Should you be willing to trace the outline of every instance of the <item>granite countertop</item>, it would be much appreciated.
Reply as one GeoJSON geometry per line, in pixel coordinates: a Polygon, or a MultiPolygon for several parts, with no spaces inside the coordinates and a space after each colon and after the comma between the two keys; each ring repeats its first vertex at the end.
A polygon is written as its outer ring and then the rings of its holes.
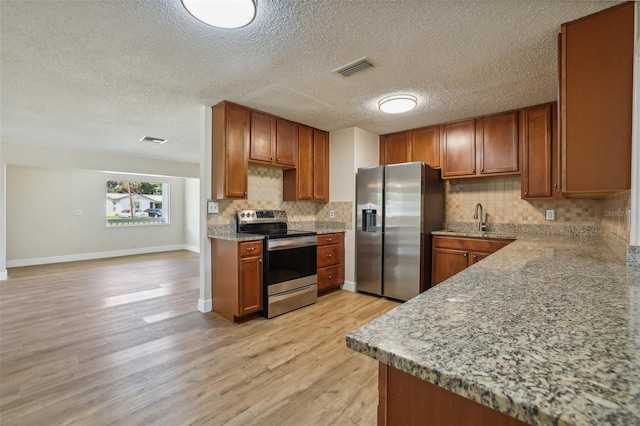
{"type": "Polygon", "coordinates": [[[517,240],[494,254],[364,326],[348,334],[347,346],[382,362],[475,401],[534,425],[640,424],[640,269],[628,267],[596,236],[520,235],[517,240]]]}
{"type": "MultiPolygon", "coordinates": [[[[207,238],[220,239],[234,241],[246,241],[264,239],[264,235],[237,233],[235,225],[231,224],[232,225],[208,225],[207,238]]],[[[290,230],[313,231],[319,235],[333,233],[345,232],[345,224],[341,222],[291,222],[287,225],[290,230]]]]}

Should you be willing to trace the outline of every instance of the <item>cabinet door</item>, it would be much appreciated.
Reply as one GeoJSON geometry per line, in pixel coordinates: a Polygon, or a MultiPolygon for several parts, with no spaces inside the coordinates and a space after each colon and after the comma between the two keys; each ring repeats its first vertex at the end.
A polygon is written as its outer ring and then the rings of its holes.
{"type": "Polygon", "coordinates": [[[239,316],[243,316],[260,311],[263,307],[263,293],[262,289],[263,265],[262,258],[258,257],[240,258],[240,273],[239,316]]]}
{"type": "Polygon", "coordinates": [[[442,143],[443,155],[442,174],[442,178],[473,176],[476,174],[476,159],[475,140],[476,136],[475,125],[475,120],[468,120],[460,122],[447,124],[443,126],[443,135],[442,143]]]}
{"type": "Polygon", "coordinates": [[[300,200],[312,200],[314,192],[314,148],[313,137],[314,129],[303,125],[299,125],[299,160],[297,170],[297,177],[296,181],[297,191],[297,198],[300,200]]]}
{"type": "Polygon", "coordinates": [[[552,179],[552,163],[553,159],[552,144],[551,113],[551,103],[525,109],[520,112],[521,152],[522,156],[521,195],[523,199],[534,198],[549,198],[553,196],[552,179]]]}
{"type": "Polygon", "coordinates": [[[429,127],[410,131],[411,146],[412,156],[411,161],[421,161],[433,168],[440,169],[440,127],[438,126],[429,127]]]}
{"type": "Polygon", "coordinates": [[[251,124],[250,160],[260,161],[270,163],[275,160],[275,155],[274,151],[276,136],[276,117],[256,111],[251,111],[251,124]]]}
{"type": "Polygon", "coordinates": [[[385,164],[391,164],[404,163],[410,161],[410,151],[408,137],[408,132],[400,132],[384,136],[384,156],[385,164]]]}
{"type": "Polygon", "coordinates": [[[434,286],[467,268],[468,264],[468,251],[464,250],[437,248],[436,246],[433,250],[432,275],[432,281],[431,285],[434,286]]]}
{"type": "Polygon", "coordinates": [[[569,23],[562,26],[561,89],[561,138],[563,158],[563,190],[570,196],[584,197],[591,196],[603,196],[610,192],[631,189],[631,153],[634,29],[634,1],[625,3],[569,23]]]}
{"type": "Polygon", "coordinates": [[[250,136],[249,124],[250,120],[250,113],[248,109],[234,104],[227,104],[226,140],[225,147],[225,198],[247,198],[248,178],[248,155],[250,136]]]}
{"type": "Polygon", "coordinates": [[[469,260],[469,266],[470,266],[482,260],[492,254],[492,252],[473,251],[469,260]]]}
{"type": "Polygon", "coordinates": [[[276,125],[276,154],[275,156],[277,164],[295,167],[297,162],[298,148],[298,124],[278,117],[276,125]]]}
{"type": "Polygon", "coordinates": [[[314,201],[329,202],[329,133],[315,129],[313,131],[313,197],[314,201]]]}
{"type": "Polygon", "coordinates": [[[480,168],[479,174],[511,174],[519,172],[518,136],[518,111],[513,111],[508,113],[485,117],[476,120],[476,143],[478,151],[478,164],[480,168]]]}

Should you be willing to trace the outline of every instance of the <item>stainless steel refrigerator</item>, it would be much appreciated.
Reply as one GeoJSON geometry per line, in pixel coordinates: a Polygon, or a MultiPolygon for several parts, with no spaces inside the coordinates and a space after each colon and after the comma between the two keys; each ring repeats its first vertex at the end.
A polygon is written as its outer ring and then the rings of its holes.
{"type": "Polygon", "coordinates": [[[431,277],[431,232],[444,228],[444,187],[439,171],[432,169],[421,162],[414,162],[383,166],[359,168],[356,179],[357,191],[356,268],[357,290],[404,301],[408,300],[430,287],[431,277]]]}

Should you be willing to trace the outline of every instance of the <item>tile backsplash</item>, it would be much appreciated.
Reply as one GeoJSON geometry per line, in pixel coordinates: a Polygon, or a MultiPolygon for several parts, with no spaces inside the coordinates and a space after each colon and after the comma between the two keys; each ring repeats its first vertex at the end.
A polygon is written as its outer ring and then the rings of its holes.
{"type": "Polygon", "coordinates": [[[602,200],[601,204],[602,218],[600,224],[601,228],[629,242],[630,238],[629,217],[631,213],[630,208],[630,201],[631,191],[627,191],[602,200]]]}
{"type": "Polygon", "coordinates": [[[351,223],[353,203],[349,202],[331,202],[327,203],[305,202],[292,202],[282,201],[283,193],[282,185],[283,173],[280,168],[264,167],[250,164],[248,172],[248,200],[219,200],[219,214],[208,214],[207,219],[207,225],[227,225],[235,223],[235,214],[237,210],[250,209],[274,209],[285,210],[288,216],[288,220],[292,222],[325,221],[344,222],[347,229],[351,229],[351,223]],[[334,210],[335,218],[330,218],[330,210],[334,210]]]}

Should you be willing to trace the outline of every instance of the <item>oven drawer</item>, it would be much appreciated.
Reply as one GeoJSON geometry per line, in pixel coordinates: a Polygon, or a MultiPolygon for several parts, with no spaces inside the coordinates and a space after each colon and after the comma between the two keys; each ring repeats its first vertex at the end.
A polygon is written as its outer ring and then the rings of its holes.
{"type": "Polygon", "coordinates": [[[328,266],[340,264],[341,262],[341,251],[342,245],[330,245],[328,246],[319,246],[317,249],[317,267],[320,268],[328,266]]]}
{"type": "Polygon", "coordinates": [[[263,244],[262,239],[258,241],[254,241],[242,242],[239,244],[240,250],[240,257],[257,256],[262,256],[262,250],[263,244]]]}
{"type": "Polygon", "coordinates": [[[315,283],[310,285],[284,293],[268,297],[268,318],[283,314],[302,307],[316,303],[317,299],[317,286],[315,283]]]}
{"type": "Polygon", "coordinates": [[[317,239],[318,243],[318,246],[321,246],[335,244],[339,244],[342,242],[344,234],[340,233],[333,233],[335,234],[330,234],[318,235],[317,239]]]}

